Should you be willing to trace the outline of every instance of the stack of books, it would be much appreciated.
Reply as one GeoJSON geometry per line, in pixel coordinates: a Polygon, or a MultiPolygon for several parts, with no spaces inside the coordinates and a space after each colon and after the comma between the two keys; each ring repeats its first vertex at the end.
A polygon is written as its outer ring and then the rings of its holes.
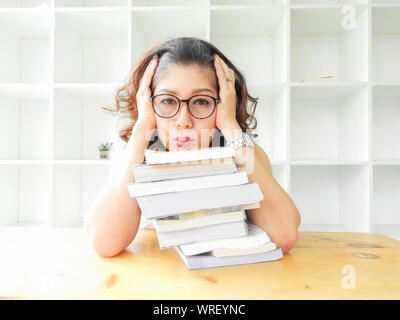
{"type": "Polygon", "coordinates": [[[145,150],[145,164],[131,166],[135,182],[127,185],[130,196],[136,198],[144,218],[152,221],[155,228],[160,248],[164,249],[172,246],[189,269],[198,269],[270,261],[279,259],[283,257],[282,251],[272,242],[264,231],[246,219],[245,209],[260,208],[260,201],[264,199],[257,182],[249,182],[246,172],[238,170],[234,158],[235,150],[231,147],[215,147],[203,149],[184,151],[161,151],[145,150]]]}

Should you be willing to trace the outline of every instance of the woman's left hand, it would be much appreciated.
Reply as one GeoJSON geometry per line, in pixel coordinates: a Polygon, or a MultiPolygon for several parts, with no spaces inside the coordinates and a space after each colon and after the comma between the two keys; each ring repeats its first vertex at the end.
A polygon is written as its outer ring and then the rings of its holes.
{"type": "Polygon", "coordinates": [[[216,127],[221,131],[228,128],[237,128],[238,124],[236,118],[236,102],[235,79],[235,72],[227,66],[225,62],[216,54],[214,54],[214,64],[216,71],[217,76],[220,90],[219,95],[221,101],[217,104],[216,117],[216,127]],[[227,80],[230,78],[232,80],[227,80]]]}

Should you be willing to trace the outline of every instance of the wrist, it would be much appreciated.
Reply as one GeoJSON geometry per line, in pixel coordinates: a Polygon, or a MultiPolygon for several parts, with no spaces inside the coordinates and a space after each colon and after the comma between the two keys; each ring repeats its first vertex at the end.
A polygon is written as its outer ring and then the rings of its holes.
{"type": "Polygon", "coordinates": [[[133,126],[131,134],[129,138],[128,144],[143,145],[143,146],[147,147],[148,144],[153,134],[155,128],[152,127],[149,123],[145,122],[137,121],[133,126]],[[133,142],[136,141],[136,143],[133,142]]]}
{"type": "Polygon", "coordinates": [[[154,124],[149,121],[143,120],[144,119],[139,119],[135,122],[134,127],[140,128],[142,130],[146,129],[147,130],[151,130],[155,129],[155,128],[154,124]]]}
{"type": "Polygon", "coordinates": [[[220,130],[228,142],[240,135],[242,132],[242,130],[236,119],[232,121],[228,121],[221,126],[220,130]]]}

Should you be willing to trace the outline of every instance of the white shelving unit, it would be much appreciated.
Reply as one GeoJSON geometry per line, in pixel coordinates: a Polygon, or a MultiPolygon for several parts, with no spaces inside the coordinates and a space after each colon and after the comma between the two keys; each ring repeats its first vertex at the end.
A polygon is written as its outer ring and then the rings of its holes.
{"type": "Polygon", "coordinates": [[[372,55],[373,59],[372,64],[372,80],[376,82],[400,82],[400,74],[396,71],[400,69],[400,62],[398,58],[400,54],[400,22],[398,18],[400,14],[400,6],[396,7],[391,7],[387,6],[381,7],[373,7],[372,14],[372,55]]]}
{"type": "Polygon", "coordinates": [[[102,84],[96,84],[92,85],[82,85],[78,87],[65,85],[56,86],[54,90],[54,124],[53,135],[54,139],[53,154],[53,160],[93,160],[99,157],[97,147],[102,141],[117,140],[117,120],[106,113],[99,107],[104,106],[109,106],[113,103],[112,98],[116,85],[102,84]]]}
{"type": "Polygon", "coordinates": [[[129,13],[122,9],[117,9],[110,11],[105,10],[81,11],[64,9],[55,13],[55,53],[54,74],[56,83],[98,83],[122,81],[126,75],[129,65],[128,40],[128,35],[129,13]]]}
{"type": "Polygon", "coordinates": [[[34,10],[26,8],[16,9],[6,9],[0,8],[0,41],[1,45],[0,56],[0,83],[34,83],[41,82],[48,83],[50,79],[49,67],[50,51],[50,15],[48,10],[34,10]]]}
{"type": "Polygon", "coordinates": [[[345,85],[323,86],[293,86],[291,92],[291,148],[291,160],[347,160],[351,161],[368,160],[368,87],[364,86],[349,86],[345,85]]]}
{"type": "Polygon", "coordinates": [[[354,29],[346,29],[343,27],[344,15],[342,11],[342,4],[336,7],[318,8],[301,7],[292,10],[291,21],[291,81],[300,81],[310,77],[335,76],[339,82],[352,81],[367,81],[368,75],[368,37],[368,9],[364,7],[354,7],[354,17],[356,23],[354,29]]]}
{"type": "Polygon", "coordinates": [[[270,157],[275,178],[292,197],[302,216],[301,230],[371,232],[379,232],[400,239],[400,77],[400,2],[395,0],[176,0],[167,2],[159,0],[2,0],[0,7],[0,191],[3,208],[0,218],[0,225],[42,223],[57,226],[80,226],[85,214],[109,176],[111,162],[98,159],[97,145],[105,140],[118,143],[116,118],[104,113],[100,107],[112,105],[115,91],[147,48],[170,37],[193,36],[212,42],[236,65],[246,78],[250,94],[259,98],[256,114],[258,122],[256,141],[270,157]],[[337,81],[330,83],[309,83],[303,79],[334,75],[337,81]],[[355,14],[354,28],[348,17],[355,14]]]}

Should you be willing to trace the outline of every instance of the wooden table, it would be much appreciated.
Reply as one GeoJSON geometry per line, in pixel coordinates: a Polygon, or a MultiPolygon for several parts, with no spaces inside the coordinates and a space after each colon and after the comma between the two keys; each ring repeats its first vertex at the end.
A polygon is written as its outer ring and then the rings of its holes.
{"type": "Polygon", "coordinates": [[[378,234],[315,232],[301,232],[297,245],[280,261],[189,271],[173,249],[160,250],[154,230],[140,230],[132,244],[117,257],[109,258],[100,257],[90,245],[86,231],[80,228],[18,227],[0,227],[0,299],[184,299],[400,299],[400,242],[378,234]]]}

